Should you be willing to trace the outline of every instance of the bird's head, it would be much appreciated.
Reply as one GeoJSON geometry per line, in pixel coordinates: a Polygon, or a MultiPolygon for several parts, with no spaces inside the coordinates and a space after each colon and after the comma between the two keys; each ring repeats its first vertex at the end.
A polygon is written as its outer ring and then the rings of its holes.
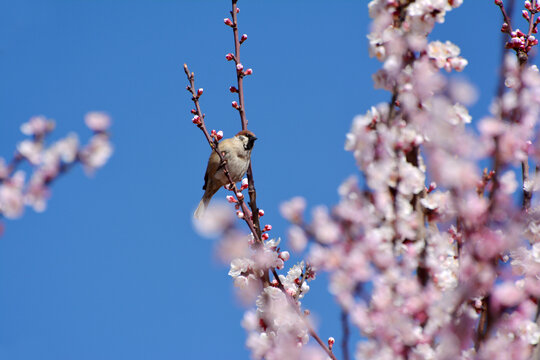
{"type": "Polygon", "coordinates": [[[247,130],[243,130],[236,134],[236,137],[240,139],[242,142],[245,150],[251,150],[253,147],[254,143],[257,138],[251,131],[247,130]]]}

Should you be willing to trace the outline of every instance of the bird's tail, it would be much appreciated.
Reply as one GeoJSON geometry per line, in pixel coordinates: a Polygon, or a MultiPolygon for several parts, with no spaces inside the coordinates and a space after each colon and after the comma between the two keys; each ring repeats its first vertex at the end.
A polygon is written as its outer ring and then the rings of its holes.
{"type": "Polygon", "coordinates": [[[199,204],[193,215],[195,219],[200,219],[203,217],[207,207],[208,207],[209,201],[210,203],[211,196],[208,196],[205,194],[199,203],[199,204]]]}

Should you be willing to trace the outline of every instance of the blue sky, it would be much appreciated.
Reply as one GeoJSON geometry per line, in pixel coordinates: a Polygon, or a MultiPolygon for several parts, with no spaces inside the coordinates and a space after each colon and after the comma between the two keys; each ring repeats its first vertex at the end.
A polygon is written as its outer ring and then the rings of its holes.
{"type": "MultiPolygon", "coordinates": [[[[47,211],[38,215],[29,209],[21,220],[5,221],[6,231],[0,239],[0,358],[8,360],[129,359],[248,359],[240,322],[244,310],[236,300],[227,267],[218,263],[214,254],[215,241],[199,237],[192,229],[191,215],[200,198],[205,164],[209,151],[201,132],[190,121],[191,104],[182,67],[185,61],[196,74],[196,85],[205,89],[202,104],[209,128],[222,129],[228,138],[239,130],[240,122],[230,103],[233,99],[228,90],[236,75],[223,56],[233,50],[231,30],[222,24],[229,11],[230,1],[156,1],[0,0],[0,156],[10,158],[17,142],[23,139],[18,127],[32,116],[42,114],[57,121],[53,139],[75,130],[83,140],[91,134],[84,126],[83,115],[90,110],[104,110],[112,116],[115,153],[106,167],[89,180],[79,167],[55,183],[47,211]]],[[[242,63],[255,71],[246,81],[246,109],[251,128],[259,137],[252,157],[259,204],[266,212],[263,222],[273,224],[272,236],[284,236],[287,225],[278,214],[279,203],[296,195],[306,196],[310,205],[336,203],[338,184],[355,171],[353,157],[343,150],[344,138],[353,117],[389,96],[373,89],[371,75],[380,64],[368,58],[366,36],[368,30],[367,1],[251,1],[240,1],[240,30],[250,36],[242,50],[242,63]]],[[[495,87],[499,58],[500,14],[491,1],[469,1],[447,16],[447,21],[430,38],[457,43],[470,64],[462,75],[472,81],[482,91],[478,103],[470,110],[475,119],[485,114],[495,87]]],[[[319,319],[321,338],[341,336],[338,311],[333,305],[323,275],[313,282],[304,303],[319,319]]]]}

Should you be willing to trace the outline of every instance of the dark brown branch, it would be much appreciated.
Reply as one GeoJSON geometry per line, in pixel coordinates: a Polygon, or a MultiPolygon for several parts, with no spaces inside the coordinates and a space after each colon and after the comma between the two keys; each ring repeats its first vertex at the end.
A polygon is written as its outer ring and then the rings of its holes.
{"type": "MultiPolygon", "coordinates": [[[[252,167],[251,162],[247,171],[248,185],[248,191],[250,199],[249,203],[253,218],[253,222],[259,238],[263,237],[262,235],[259,218],[259,209],[256,202],[256,192],[252,167]]],[[[243,131],[248,129],[248,121],[246,116],[244,96],[244,88],[243,84],[244,72],[235,68],[237,76],[238,102],[239,106],[238,109],[241,121],[243,131]]],[[[233,24],[232,27],[234,39],[235,51],[234,60],[236,65],[241,64],[240,50],[241,45],[238,33],[238,9],[237,4],[238,0],[232,0],[232,8],[231,15],[233,24]]]]}
{"type": "Polygon", "coordinates": [[[350,360],[348,345],[349,338],[350,334],[348,320],[348,313],[344,310],[343,309],[341,313],[342,333],[343,331],[341,344],[343,357],[344,360],[350,360]]]}

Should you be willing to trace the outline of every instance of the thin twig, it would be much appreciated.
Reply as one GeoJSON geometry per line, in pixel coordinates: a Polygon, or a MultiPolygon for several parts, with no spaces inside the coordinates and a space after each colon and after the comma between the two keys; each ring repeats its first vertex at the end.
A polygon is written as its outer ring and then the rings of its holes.
{"type": "MultiPolygon", "coordinates": [[[[250,199],[249,203],[253,217],[253,222],[259,238],[262,236],[259,218],[259,209],[256,202],[256,188],[255,190],[253,171],[251,161],[247,172],[248,184],[248,191],[250,199]]],[[[248,121],[246,116],[244,96],[244,88],[243,84],[244,72],[239,70],[235,66],[237,78],[238,102],[239,106],[237,109],[239,112],[243,131],[248,129],[248,121]]],[[[235,65],[241,64],[240,50],[241,46],[240,39],[238,33],[238,9],[237,4],[238,0],[232,0],[232,8],[231,15],[233,24],[232,27],[234,39],[235,51],[234,59],[235,65]]]]}

